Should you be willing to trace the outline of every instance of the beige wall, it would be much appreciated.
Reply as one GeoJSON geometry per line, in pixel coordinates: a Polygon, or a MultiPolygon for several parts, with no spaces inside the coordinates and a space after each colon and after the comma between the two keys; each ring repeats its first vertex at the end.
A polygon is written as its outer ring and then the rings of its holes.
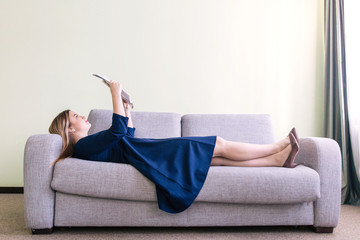
{"type": "Polygon", "coordinates": [[[1,92],[0,186],[23,186],[23,152],[26,140],[30,135],[46,133],[51,120],[60,111],[70,108],[86,116],[92,108],[112,109],[111,100],[108,89],[98,80],[92,77],[92,73],[103,74],[123,83],[124,87],[131,95],[135,103],[135,111],[177,112],[181,114],[196,113],[266,113],[271,114],[277,139],[283,137],[292,126],[297,126],[300,136],[322,136],[323,106],[323,6],[322,0],[259,0],[255,1],[241,0],[181,0],[94,1],[84,0],[80,1],[0,0],[0,70],[1,92]]]}

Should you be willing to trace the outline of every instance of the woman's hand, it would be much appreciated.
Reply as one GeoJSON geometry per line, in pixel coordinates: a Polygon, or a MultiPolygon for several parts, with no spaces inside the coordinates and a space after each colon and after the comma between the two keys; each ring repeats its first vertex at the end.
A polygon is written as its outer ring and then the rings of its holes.
{"type": "Polygon", "coordinates": [[[110,89],[112,96],[117,95],[115,96],[120,96],[121,98],[121,93],[123,89],[122,84],[118,82],[111,80],[109,84],[110,85],[110,89]]]}
{"type": "Polygon", "coordinates": [[[113,112],[117,114],[121,115],[125,117],[125,112],[121,95],[122,89],[122,84],[118,82],[114,81],[111,80],[109,84],[112,97],[113,107],[113,112]]]}
{"type": "Polygon", "coordinates": [[[128,123],[128,127],[134,128],[133,127],[133,125],[130,110],[131,112],[131,104],[127,102],[125,102],[123,103],[125,111],[125,116],[129,118],[128,123]]]}
{"type": "Polygon", "coordinates": [[[130,115],[129,114],[131,110],[131,105],[127,102],[125,101],[123,102],[126,115],[130,115]]]}

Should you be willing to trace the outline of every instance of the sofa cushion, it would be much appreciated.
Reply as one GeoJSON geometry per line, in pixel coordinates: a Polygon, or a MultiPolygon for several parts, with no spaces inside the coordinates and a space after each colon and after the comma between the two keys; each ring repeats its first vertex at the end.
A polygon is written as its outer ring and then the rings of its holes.
{"type": "Polygon", "coordinates": [[[220,136],[227,140],[251,143],[266,144],[275,142],[273,131],[270,115],[264,114],[188,114],[183,116],[181,120],[182,132],[182,136],[200,136],[215,135],[220,136]]]}
{"type": "MultiPolygon", "coordinates": [[[[134,110],[131,114],[133,125],[136,129],[135,133],[135,137],[140,138],[157,138],[180,137],[181,135],[181,115],[177,113],[157,112],[135,112],[134,110]]],[[[110,128],[112,119],[112,110],[96,109],[92,109],[89,114],[88,119],[92,126],[89,130],[89,134],[91,134],[110,128]]]]}
{"type": "MultiPolygon", "coordinates": [[[[299,166],[293,169],[277,167],[233,167],[215,166],[210,168],[207,179],[200,193],[195,201],[229,203],[276,204],[283,204],[315,201],[320,195],[320,182],[318,173],[311,168],[304,166],[299,166]]],[[[96,162],[83,160],[72,158],[68,158],[63,161],[58,162],[55,166],[51,187],[56,191],[84,196],[103,198],[142,201],[157,201],[154,184],[133,167],[127,164],[96,162]]]]}

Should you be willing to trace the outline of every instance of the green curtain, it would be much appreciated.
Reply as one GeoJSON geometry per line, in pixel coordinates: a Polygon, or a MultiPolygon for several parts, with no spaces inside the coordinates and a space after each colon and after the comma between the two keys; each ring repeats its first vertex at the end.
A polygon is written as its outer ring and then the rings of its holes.
{"type": "Polygon", "coordinates": [[[356,173],[350,139],[349,120],[347,96],[346,71],[345,45],[344,32],[344,0],[325,0],[325,58],[325,133],[326,137],[336,140],[340,146],[342,154],[342,203],[358,205],[360,202],[360,185],[356,173]]]}

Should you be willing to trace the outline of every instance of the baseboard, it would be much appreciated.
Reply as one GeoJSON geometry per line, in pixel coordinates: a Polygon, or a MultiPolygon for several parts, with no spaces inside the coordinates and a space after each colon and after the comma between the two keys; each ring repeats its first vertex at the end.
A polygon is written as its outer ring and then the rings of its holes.
{"type": "Polygon", "coordinates": [[[6,193],[10,194],[14,193],[15,194],[20,193],[24,193],[24,188],[22,187],[0,187],[0,194],[2,193],[6,193]]]}

